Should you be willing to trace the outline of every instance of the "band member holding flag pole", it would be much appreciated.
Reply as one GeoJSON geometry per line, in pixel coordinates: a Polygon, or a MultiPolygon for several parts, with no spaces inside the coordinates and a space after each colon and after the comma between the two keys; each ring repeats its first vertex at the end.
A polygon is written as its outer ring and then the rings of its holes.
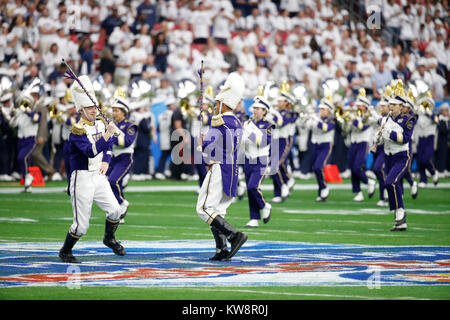
{"type": "MultiPolygon", "coordinates": [[[[70,88],[71,93],[76,109],[80,114],[81,120],[73,125],[69,140],[69,154],[71,171],[70,192],[73,214],[73,222],[67,234],[63,246],[59,252],[59,257],[63,262],[72,263],[80,262],[73,256],[72,249],[76,243],[88,231],[93,201],[106,212],[105,231],[103,242],[106,246],[112,249],[115,254],[122,256],[126,254],[124,247],[115,238],[115,233],[120,223],[121,208],[112,191],[106,175],[111,159],[111,154],[113,143],[113,135],[117,133],[117,128],[112,121],[107,122],[106,118],[97,121],[97,113],[100,112],[93,86],[88,76],[77,77],[68,65],[68,70],[65,77],[75,80],[70,88]]],[[[101,111],[100,115],[105,117],[101,111]]]]}
{"type": "Polygon", "coordinates": [[[210,260],[230,260],[247,240],[248,236],[238,231],[225,220],[226,211],[236,196],[238,177],[238,152],[242,137],[242,127],[240,122],[234,114],[233,110],[241,100],[245,89],[245,82],[238,73],[232,72],[228,77],[220,91],[215,97],[216,105],[214,115],[211,120],[211,125],[201,144],[204,162],[209,166],[209,170],[201,187],[196,206],[197,212],[201,219],[210,226],[213,235],[216,243],[216,253],[210,260]],[[227,241],[231,243],[231,251],[228,250],[227,241]]]}

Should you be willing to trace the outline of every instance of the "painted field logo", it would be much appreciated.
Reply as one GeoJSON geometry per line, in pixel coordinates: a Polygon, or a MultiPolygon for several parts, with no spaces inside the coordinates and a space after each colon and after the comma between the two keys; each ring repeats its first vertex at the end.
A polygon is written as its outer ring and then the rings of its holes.
{"type": "Polygon", "coordinates": [[[408,285],[450,285],[450,246],[371,246],[310,244],[304,243],[248,241],[231,262],[209,261],[214,244],[208,240],[200,241],[187,241],[123,242],[127,250],[127,256],[121,257],[113,255],[110,250],[98,242],[92,243],[80,242],[74,250],[74,254],[81,260],[82,264],[72,265],[61,263],[57,256],[61,243],[16,243],[0,244],[0,287],[29,286],[66,286],[71,289],[78,289],[83,286],[294,286],[344,286],[348,285],[365,286],[371,289],[378,289],[383,286],[408,285]]]}

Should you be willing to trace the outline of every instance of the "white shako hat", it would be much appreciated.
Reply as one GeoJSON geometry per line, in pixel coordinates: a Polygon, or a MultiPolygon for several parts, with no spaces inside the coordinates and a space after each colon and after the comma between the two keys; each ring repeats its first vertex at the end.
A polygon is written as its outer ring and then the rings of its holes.
{"type": "Polygon", "coordinates": [[[113,96],[114,100],[111,106],[113,108],[118,108],[122,109],[125,113],[127,115],[129,114],[130,110],[130,105],[126,97],[125,91],[120,87],[118,87],[115,92],[113,96]]]}
{"type": "Polygon", "coordinates": [[[221,102],[230,108],[235,109],[238,104],[241,100],[243,96],[245,88],[245,83],[242,77],[236,72],[231,72],[228,76],[223,86],[220,87],[220,92],[216,95],[215,100],[221,102]]]}
{"type": "MultiPolygon", "coordinates": [[[[94,104],[80,85],[77,81],[74,81],[70,88],[71,95],[77,111],[79,111],[86,107],[93,106],[94,104]]],[[[98,102],[94,92],[94,88],[92,83],[87,75],[83,75],[79,77],[80,82],[81,82],[86,90],[94,101],[98,107],[98,102]]]]}
{"type": "Polygon", "coordinates": [[[264,89],[262,86],[259,86],[258,89],[258,94],[254,97],[254,101],[251,107],[259,107],[267,110],[268,112],[270,109],[270,104],[267,99],[265,94],[264,89]]]}

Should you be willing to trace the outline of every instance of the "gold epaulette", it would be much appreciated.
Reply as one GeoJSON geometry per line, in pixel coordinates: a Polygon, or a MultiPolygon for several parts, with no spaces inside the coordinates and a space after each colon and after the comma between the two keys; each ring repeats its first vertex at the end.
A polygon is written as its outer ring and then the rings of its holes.
{"type": "Polygon", "coordinates": [[[72,133],[76,135],[82,135],[86,134],[86,130],[83,125],[79,123],[76,123],[72,125],[72,133]]]}
{"type": "Polygon", "coordinates": [[[220,126],[224,124],[224,121],[222,117],[222,114],[218,114],[220,115],[216,115],[212,117],[211,121],[211,125],[212,127],[216,127],[220,126]]]}

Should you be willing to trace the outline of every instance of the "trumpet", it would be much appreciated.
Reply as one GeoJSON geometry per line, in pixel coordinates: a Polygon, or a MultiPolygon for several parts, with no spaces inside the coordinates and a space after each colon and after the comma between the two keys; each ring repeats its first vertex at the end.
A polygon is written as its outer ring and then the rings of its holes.
{"type": "Polygon", "coordinates": [[[63,115],[67,113],[60,111],[59,111],[56,105],[57,104],[52,104],[49,108],[49,113],[50,119],[56,119],[59,123],[63,123],[64,122],[63,115]]]}
{"type": "Polygon", "coordinates": [[[361,109],[351,110],[344,110],[342,107],[338,106],[337,106],[335,111],[334,114],[335,118],[340,122],[348,123],[349,122],[355,117],[363,117],[364,114],[362,110],[361,109]]]}
{"type": "Polygon", "coordinates": [[[194,106],[190,105],[188,100],[186,99],[182,99],[180,103],[180,108],[181,112],[185,118],[186,117],[195,118],[200,113],[196,111],[200,109],[196,106],[194,106]]]}
{"type": "Polygon", "coordinates": [[[15,109],[19,109],[24,112],[29,113],[32,111],[32,103],[27,99],[22,99],[22,100],[19,105],[15,104],[14,107],[15,109]]]}

